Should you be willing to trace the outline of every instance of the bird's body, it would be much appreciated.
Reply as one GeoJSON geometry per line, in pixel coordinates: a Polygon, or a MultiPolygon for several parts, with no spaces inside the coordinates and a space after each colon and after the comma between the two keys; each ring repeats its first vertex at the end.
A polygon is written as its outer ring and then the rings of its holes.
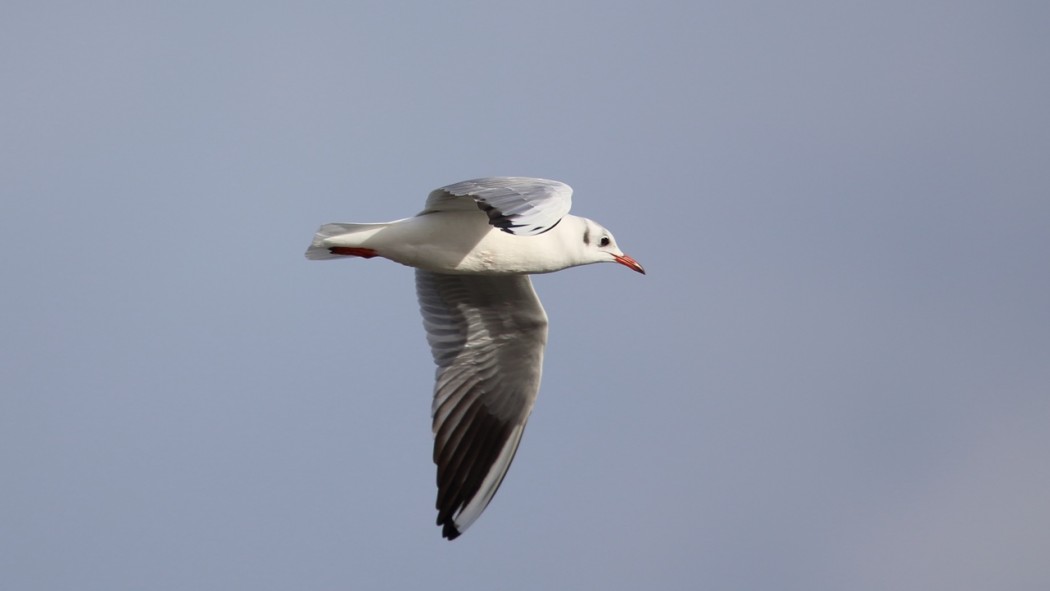
{"type": "MultiPolygon", "coordinates": [[[[577,240],[590,220],[569,215],[564,216],[560,223],[546,232],[527,238],[530,249],[513,248],[526,237],[512,235],[490,225],[487,217],[481,210],[471,211],[434,212],[381,224],[331,224],[340,234],[325,238],[320,246],[329,249],[334,247],[371,249],[380,256],[408,266],[439,273],[500,275],[546,273],[585,263],[566,257],[551,257],[550,253],[569,252],[570,242],[577,240]]],[[[319,258],[343,257],[324,250],[319,258]]]]}
{"type": "Polygon", "coordinates": [[[572,190],[561,182],[521,177],[489,177],[450,185],[431,192],[424,211],[414,217],[379,224],[326,224],[320,228],[305,256],[312,259],[383,257],[417,269],[417,293],[437,371],[432,413],[435,441],[434,460],[438,467],[438,522],[447,538],[454,539],[480,515],[498,488],[512,460],[538,392],[547,333],[547,317],[527,275],[598,262],[618,262],[644,274],[642,267],[618,249],[610,233],[594,221],[568,214],[572,190]]]}

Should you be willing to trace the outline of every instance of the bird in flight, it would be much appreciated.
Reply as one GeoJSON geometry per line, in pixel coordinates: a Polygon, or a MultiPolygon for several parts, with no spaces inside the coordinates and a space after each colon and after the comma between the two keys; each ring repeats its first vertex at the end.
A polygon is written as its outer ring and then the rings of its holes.
{"type": "Polygon", "coordinates": [[[524,177],[486,177],[453,184],[431,191],[421,214],[387,223],[332,223],[321,226],[305,254],[309,260],[381,257],[415,268],[417,294],[429,345],[437,368],[432,407],[433,459],[437,467],[437,522],[445,539],[454,540],[475,521],[493,498],[513,459],[539,389],[549,322],[528,275],[602,262],[616,262],[644,275],[643,266],[620,250],[611,232],[590,219],[570,215],[572,188],[558,181],[524,177]]]}

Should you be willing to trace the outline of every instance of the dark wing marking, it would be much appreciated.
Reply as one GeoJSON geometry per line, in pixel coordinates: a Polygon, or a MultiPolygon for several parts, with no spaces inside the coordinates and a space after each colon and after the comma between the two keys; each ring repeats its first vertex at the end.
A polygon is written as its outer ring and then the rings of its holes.
{"type": "Polygon", "coordinates": [[[545,232],[554,227],[570,211],[572,190],[567,184],[552,180],[524,177],[488,177],[456,183],[432,191],[427,200],[424,212],[439,211],[469,207],[471,202],[487,214],[492,225],[506,232],[517,235],[533,235],[545,232]]]}

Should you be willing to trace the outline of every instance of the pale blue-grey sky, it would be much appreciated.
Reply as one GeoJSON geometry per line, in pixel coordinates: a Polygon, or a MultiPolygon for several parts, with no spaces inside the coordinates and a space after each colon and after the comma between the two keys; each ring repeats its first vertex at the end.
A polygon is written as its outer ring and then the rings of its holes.
{"type": "Polygon", "coordinates": [[[1050,7],[1040,2],[384,2],[7,2],[0,20],[0,271],[4,285],[0,318],[0,587],[7,589],[779,589],[1050,589],[1050,34],[1050,7]],[[449,544],[436,528],[429,414],[433,373],[408,269],[383,260],[312,263],[301,256],[319,223],[383,221],[414,214],[435,186],[484,175],[544,176],[575,187],[574,212],[603,222],[650,273],[645,278],[613,264],[573,269],[534,280],[552,321],[542,391],[515,463],[492,505],[463,537],[449,544]]]}

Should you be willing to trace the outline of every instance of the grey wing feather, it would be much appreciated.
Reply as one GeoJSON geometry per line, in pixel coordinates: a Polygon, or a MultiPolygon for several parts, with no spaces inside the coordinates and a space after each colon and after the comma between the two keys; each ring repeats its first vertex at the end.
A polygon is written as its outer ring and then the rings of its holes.
{"type": "Polygon", "coordinates": [[[434,461],[437,466],[437,522],[446,538],[454,539],[480,515],[495,493],[510,466],[538,392],[547,333],[547,318],[527,275],[502,276],[448,275],[416,270],[417,291],[428,340],[437,366],[433,405],[434,461]]]}
{"type": "Polygon", "coordinates": [[[536,235],[550,230],[571,210],[572,189],[567,184],[552,180],[526,177],[487,177],[460,182],[437,189],[429,194],[424,212],[470,207],[470,200],[489,216],[490,224],[506,232],[517,235],[536,235]]]}

